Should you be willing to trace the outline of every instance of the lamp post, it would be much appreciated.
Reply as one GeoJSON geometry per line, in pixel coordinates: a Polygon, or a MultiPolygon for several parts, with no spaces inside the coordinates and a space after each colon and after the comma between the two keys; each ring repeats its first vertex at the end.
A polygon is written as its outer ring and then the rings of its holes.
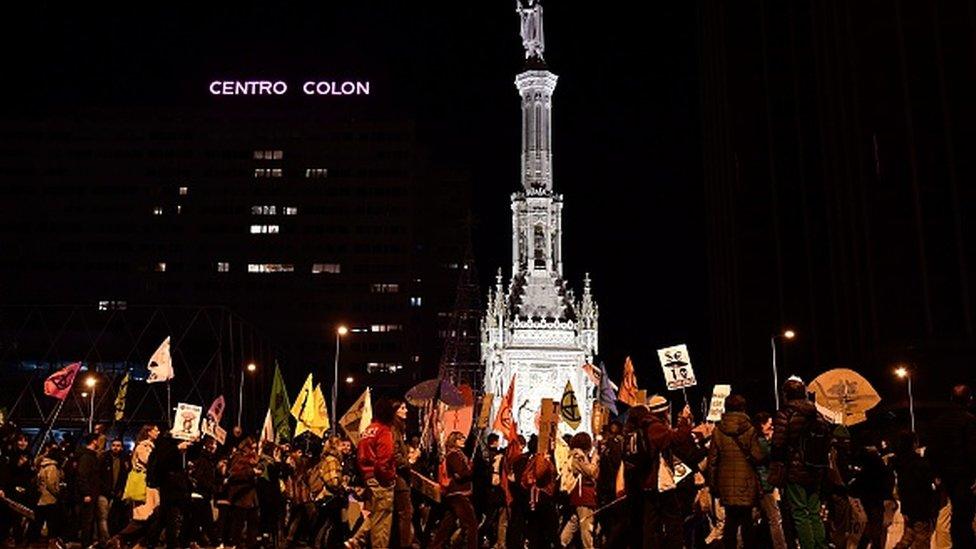
{"type": "Polygon", "coordinates": [[[791,340],[796,337],[796,333],[792,329],[788,329],[779,334],[775,334],[770,338],[770,342],[772,354],[772,363],[773,385],[775,408],[777,411],[779,408],[779,387],[777,361],[777,351],[776,340],[781,338],[785,340],[791,340]]]}
{"type": "Polygon", "coordinates": [[[910,425],[912,433],[915,433],[915,419],[911,372],[907,366],[903,365],[895,368],[895,375],[902,379],[906,379],[907,383],[907,389],[909,404],[910,425]]]}
{"type": "Polygon", "coordinates": [[[348,333],[348,328],[343,325],[339,325],[336,330],[336,345],[334,361],[334,382],[332,388],[331,400],[332,426],[332,433],[334,436],[337,432],[337,418],[336,413],[339,376],[338,372],[340,348],[340,339],[348,333]]]}
{"type": "Polygon", "coordinates": [[[245,375],[245,371],[253,374],[256,371],[257,367],[254,362],[249,362],[246,366],[244,370],[242,370],[240,380],[237,425],[240,428],[242,423],[243,403],[244,381],[245,375]]]}
{"type": "Polygon", "coordinates": [[[93,433],[93,422],[95,402],[95,391],[97,380],[94,376],[88,376],[85,380],[85,386],[89,388],[90,403],[89,429],[89,433],[93,433]]]}

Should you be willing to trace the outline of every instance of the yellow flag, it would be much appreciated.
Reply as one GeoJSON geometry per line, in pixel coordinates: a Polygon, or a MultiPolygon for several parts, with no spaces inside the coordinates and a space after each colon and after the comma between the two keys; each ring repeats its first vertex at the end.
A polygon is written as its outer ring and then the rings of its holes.
{"type": "Polygon", "coordinates": [[[313,404],[312,400],[310,398],[313,389],[312,380],[312,374],[309,374],[300,391],[295,399],[290,411],[291,414],[295,419],[300,421],[305,409],[313,404]]]}
{"type": "Polygon", "coordinates": [[[308,425],[308,430],[312,432],[321,438],[330,427],[330,423],[327,410],[325,398],[320,384],[315,386],[312,395],[312,406],[306,406],[306,416],[300,420],[308,425]]]}

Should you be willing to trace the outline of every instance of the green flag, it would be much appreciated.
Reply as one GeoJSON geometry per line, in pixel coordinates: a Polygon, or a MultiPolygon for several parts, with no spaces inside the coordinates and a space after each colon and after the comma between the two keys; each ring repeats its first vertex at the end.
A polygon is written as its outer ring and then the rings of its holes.
{"type": "Polygon", "coordinates": [[[114,404],[114,415],[115,421],[121,421],[124,417],[126,402],[127,389],[129,381],[129,373],[127,372],[121,381],[114,404]]]}
{"type": "Polygon", "coordinates": [[[279,442],[290,439],[291,435],[291,431],[289,421],[289,411],[290,407],[289,400],[284,382],[278,365],[276,361],[274,376],[271,391],[269,408],[276,440],[279,442]]]}

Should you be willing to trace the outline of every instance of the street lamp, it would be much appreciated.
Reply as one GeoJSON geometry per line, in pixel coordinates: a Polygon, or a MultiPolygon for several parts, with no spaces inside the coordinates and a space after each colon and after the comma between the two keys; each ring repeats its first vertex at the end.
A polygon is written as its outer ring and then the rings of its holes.
{"type": "MultiPolygon", "coordinates": [[[[241,428],[243,407],[243,400],[244,384],[245,374],[243,370],[240,377],[239,394],[238,409],[237,426],[241,428]]],[[[246,365],[245,370],[249,373],[254,373],[257,369],[257,365],[253,362],[251,362],[246,365]]]]}
{"type": "MultiPolygon", "coordinates": [[[[334,382],[332,388],[331,402],[332,422],[332,431],[334,436],[337,432],[337,418],[336,414],[338,387],[338,372],[340,348],[340,338],[348,333],[348,328],[344,325],[339,325],[336,330],[336,347],[334,361],[334,382]]],[[[347,378],[347,383],[349,382],[347,378]]]]}
{"type": "Polygon", "coordinates": [[[348,376],[344,379],[347,384],[351,384],[354,382],[354,378],[352,376],[348,376]]]}
{"type": "Polygon", "coordinates": [[[911,372],[907,366],[901,365],[896,368],[894,372],[897,377],[903,379],[907,379],[907,388],[909,403],[910,424],[912,433],[915,433],[915,419],[911,372]]]}
{"type": "Polygon", "coordinates": [[[774,391],[775,410],[779,410],[779,386],[778,379],[777,356],[777,351],[776,340],[781,338],[785,340],[793,340],[796,336],[796,332],[791,329],[787,329],[780,334],[774,334],[770,339],[772,355],[773,391],[774,391]]]}
{"type": "Polygon", "coordinates": [[[93,423],[95,400],[95,388],[97,383],[97,379],[93,376],[88,376],[85,380],[85,386],[90,389],[90,399],[91,397],[90,405],[89,428],[89,433],[93,433],[93,423]]]}

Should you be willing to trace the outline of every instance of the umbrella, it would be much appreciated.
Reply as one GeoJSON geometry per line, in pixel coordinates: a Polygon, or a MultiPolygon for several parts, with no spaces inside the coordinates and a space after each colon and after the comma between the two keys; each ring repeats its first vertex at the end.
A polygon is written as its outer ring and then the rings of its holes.
{"type": "Polygon", "coordinates": [[[416,385],[407,392],[405,396],[406,400],[411,404],[418,407],[422,407],[429,401],[436,397],[443,403],[453,407],[461,406],[465,406],[465,400],[458,389],[448,379],[430,379],[422,382],[416,385]]]}
{"type": "Polygon", "coordinates": [[[816,395],[816,402],[819,408],[825,409],[833,414],[824,413],[836,422],[848,426],[857,424],[866,420],[866,412],[876,406],[882,400],[872,385],[863,376],[852,370],[844,368],[839,368],[825,372],[812,381],[808,386],[808,390],[816,395]]]}

